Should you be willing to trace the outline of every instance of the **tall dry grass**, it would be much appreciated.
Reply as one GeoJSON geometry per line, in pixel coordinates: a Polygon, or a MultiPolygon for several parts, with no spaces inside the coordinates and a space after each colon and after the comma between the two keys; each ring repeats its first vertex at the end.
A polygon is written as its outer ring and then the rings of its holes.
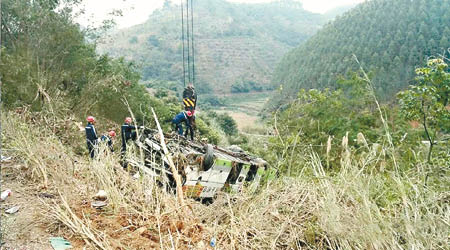
{"type": "MultiPolygon", "coordinates": [[[[216,238],[218,249],[447,249],[449,245],[450,226],[448,175],[444,173],[433,175],[426,185],[427,167],[420,165],[413,169],[397,172],[392,172],[380,169],[379,158],[385,149],[367,146],[365,154],[356,153],[343,142],[341,146],[343,154],[341,171],[331,173],[324,170],[320,157],[312,149],[302,156],[303,162],[298,176],[287,178],[281,177],[265,184],[255,193],[246,190],[238,194],[221,193],[213,204],[207,206],[192,200],[186,200],[190,208],[191,214],[180,213],[175,195],[157,186],[155,178],[145,175],[136,178],[121,168],[118,155],[109,153],[106,148],[101,147],[98,159],[90,160],[85,156],[77,156],[53,134],[37,124],[30,123],[21,115],[9,113],[3,124],[4,137],[8,142],[4,145],[13,152],[17,159],[29,167],[23,174],[23,183],[38,183],[41,187],[59,194],[59,198],[53,202],[46,202],[46,217],[50,231],[62,227],[71,241],[91,249],[147,249],[151,248],[172,249],[206,249],[211,238],[216,238]],[[108,206],[102,210],[94,210],[90,205],[93,196],[100,188],[108,192],[108,206]]],[[[130,157],[138,164],[142,164],[138,151],[129,150],[130,157]]]]}
{"type": "MultiPolygon", "coordinates": [[[[426,172],[414,171],[404,173],[401,177],[393,173],[371,171],[372,164],[366,164],[366,169],[361,168],[361,162],[353,159],[355,156],[350,153],[343,162],[342,171],[336,174],[329,174],[324,170],[320,160],[312,151],[309,162],[304,166],[314,174],[302,174],[294,178],[282,178],[270,183],[255,196],[244,194],[231,197],[226,195],[204,210],[203,218],[211,226],[225,248],[253,249],[446,249],[449,244],[450,222],[449,203],[450,193],[446,187],[436,188],[425,185],[426,172]]],[[[448,183],[448,177],[443,177],[442,184],[448,183]]]]}

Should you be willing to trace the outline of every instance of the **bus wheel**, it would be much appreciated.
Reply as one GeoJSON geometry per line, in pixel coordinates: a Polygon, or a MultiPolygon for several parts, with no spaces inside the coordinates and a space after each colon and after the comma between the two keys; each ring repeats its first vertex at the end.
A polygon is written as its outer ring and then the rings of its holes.
{"type": "Polygon", "coordinates": [[[206,151],[204,155],[203,166],[203,170],[206,171],[210,169],[214,163],[214,153],[213,146],[210,144],[206,144],[204,150],[205,148],[205,152],[206,151]]]}

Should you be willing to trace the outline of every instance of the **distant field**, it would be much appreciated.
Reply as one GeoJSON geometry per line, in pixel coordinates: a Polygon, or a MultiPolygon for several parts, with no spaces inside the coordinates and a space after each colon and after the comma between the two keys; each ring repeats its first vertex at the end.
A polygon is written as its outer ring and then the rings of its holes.
{"type": "Polygon", "coordinates": [[[214,111],[221,112],[225,112],[229,114],[236,120],[238,127],[240,131],[247,127],[262,127],[262,122],[259,118],[258,115],[264,106],[264,105],[272,94],[272,92],[256,92],[252,93],[228,94],[219,97],[226,97],[227,102],[226,106],[214,111]]]}
{"type": "Polygon", "coordinates": [[[266,91],[268,92],[254,92],[250,93],[230,94],[218,96],[226,99],[226,106],[221,109],[236,112],[241,112],[245,113],[250,116],[257,116],[264,106],[264,105],[269,99],[273,92],[266,91]]]}

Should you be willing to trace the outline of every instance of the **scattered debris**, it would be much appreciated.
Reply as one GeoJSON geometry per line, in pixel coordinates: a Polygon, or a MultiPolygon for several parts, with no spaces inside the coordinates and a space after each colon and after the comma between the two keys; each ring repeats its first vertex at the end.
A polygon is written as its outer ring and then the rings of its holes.
{"type": "Polygon", "coordinates": [[[1,201],[7,200],[6,199],[7,197],[11,195],[11,191],[12,190],[8,189],[6,190],[1,193],[1,198],[0,196],[1,201]]]}
{"type": "Polygon", "coordinates": [[[91,204],[92,207],[98,209],[100,209],[108,205],[107,204],[105,201],[93,201],[91,204]]]}
{"type": "Polygon", "coordinates": [[[216,240],[215,237],[213,237],[210,242],[210,246],[214,248],[215,248],[216,244],[216,240]]]}
{"type": "Polygon", "coordinates": [[[12,158],[13,157],[9,157],[2,155],[1,156],[1,162],[10,162],[12,158]]]}
{"type": "Polygon", "coordinates": [[[21,206],[15,206],[10,208],[6,210],[5,209],[5,213],[9,214],[13,214],[17,212],[18,212],[18,211],[20,207],[21,206]]]}
{"type": "Polygon", "coordinates": [[[50,242],[54,250],[61,250],[70,249],[72,248],[71,243],[66,240],[62,237],[51,237],[50,240],[50,242]]]}
{"type": "Polygon", "coordinates": [[[46,198],[53,199],[55,198],[55,195],[49,193],[43,192],[44,193],[40,193],[38,196],[42,198],[46,198]]]}
{"type": "Polygon", "coordinates": [[[237,153],[243,153],[244,151],[243,149],[236,145],[232,145],[227,148],[227,149],[232,152],[237,153]]]}
{"type": "Polygon", "coordinates": [[[106,191],[102,190],[99,190],[97,194],[94,197],[95,200],[99,201],[103,201],[107,200],[107,195],[106,191]]]}

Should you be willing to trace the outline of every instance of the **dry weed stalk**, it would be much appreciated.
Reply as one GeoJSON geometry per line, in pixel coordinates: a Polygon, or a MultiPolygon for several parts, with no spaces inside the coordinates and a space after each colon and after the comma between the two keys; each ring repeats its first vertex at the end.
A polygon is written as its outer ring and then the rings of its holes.
{"type": "Polygon", "coordinates": [[[362,80],[364,80],[367,84],[367,88],[369,93],[373,98],[376,105],[379,113],[380,119],[382,121],[383,127],[385,131],[386,137],[388,141],[390,152],[391,152],[394,165],[395,172],[398,174],[398,166],[395,154],[395,148],[393,143],[391,134],[389,129],[389,125],[387,123],[385,115],[384,115],[380,105],[376,96],[372,81],[371,80],[365,71],[358,59],[356,55],[353,55],[354,60],[356,61],[360,68],[360,70],[363,74],[363,76],[362,80]]]}
{"type": "MultiPolygon", "coordinates": [[[[24,137],[15,135],[33,133],[33,126],[13,116],[7,125],[16,128],[5,130],[14,132],[9,146],[14,146],[21,158],[30,164],[31,169],[39,167],[29,157],[41,158],[48,177],[48,184],[61,191],[60,199],[48,206],[49,222],[56,219],[92,247],[107,249],[116,248],[143,249],[147,247],[174,248],[203,247],[212,237],[216,237],[219,249],[428,249],[445,249],[448,244],[450,208],[448,204],[449,193],[440,187],[424,186],[425,171],[405,171],[402,176],[391,172],[373,171],[385,149],[381,145],[369,147],[365,155],[356,156],[351,148],[346,148],[348,158],[341,162],[343,171],[326,173],[319,155],[311,150],[301,165],[294,167],[302,169],[299,176],[277,179],[255,193],[246,190],[237,194],[220,195],[213,204],[206,206],[196,202],[189,202],[196,214],[196,218],[179,213],[180,204],[173,194],[157,187],[155,178],[143,175],[136,180],[120,168],[119,158],[107,153],[101,147],[99,158],[93,161],[87,161],[74,155],[49,134],[44,136],[39,133],[24,137]],[[76,206],[89,198],[99,189],[104,189],[109,195],[110,209],[103,212],[91,212],[97,219],[112,222],[101,228],[92,217],[83,216],[84,210],[76,206]],[[73,157],[79,161],[73,170],[67,167],[73,157]],[[27,140],[28,146],[20,144],[19,140],[27,140]],[[77,194],[72,190],[81,190],[77,194]]],[[[139,160],[139,153],[130,148],[130,152],[139,160]]]]}
{"type": "Polygon", "coordinates": [[[107,239],[100,237],[100,233],[90,227],[89,223],[84,214],[83,213],[83,218],[79,218],[73,211],[62,194],[60,192],[60,197],[62,204],[58,204],[55,202],[51,205],[45,203],[50,211],[52,216],[57,220],[61,222],[69,228],[75,233],[79,236],[89,245],[93,245],[97,248],[104,250],[111,249],[111,247],[108,242],[107,239]]]}
{"type": "Polygon", "coordinates": [[[165,155],[164,156],[167,160],[168,161],[174,178],[176,183],[176,191],[179,204],[182,209],[185,209],[185,202],[183,196],[182,186],[181,179],[176,168],[172,158],[168,150],[165,142],[164,135],[162,130],[155,112],[153,108],[151,108],[157,126],[161,143],[161,145],[165,155]]]}

